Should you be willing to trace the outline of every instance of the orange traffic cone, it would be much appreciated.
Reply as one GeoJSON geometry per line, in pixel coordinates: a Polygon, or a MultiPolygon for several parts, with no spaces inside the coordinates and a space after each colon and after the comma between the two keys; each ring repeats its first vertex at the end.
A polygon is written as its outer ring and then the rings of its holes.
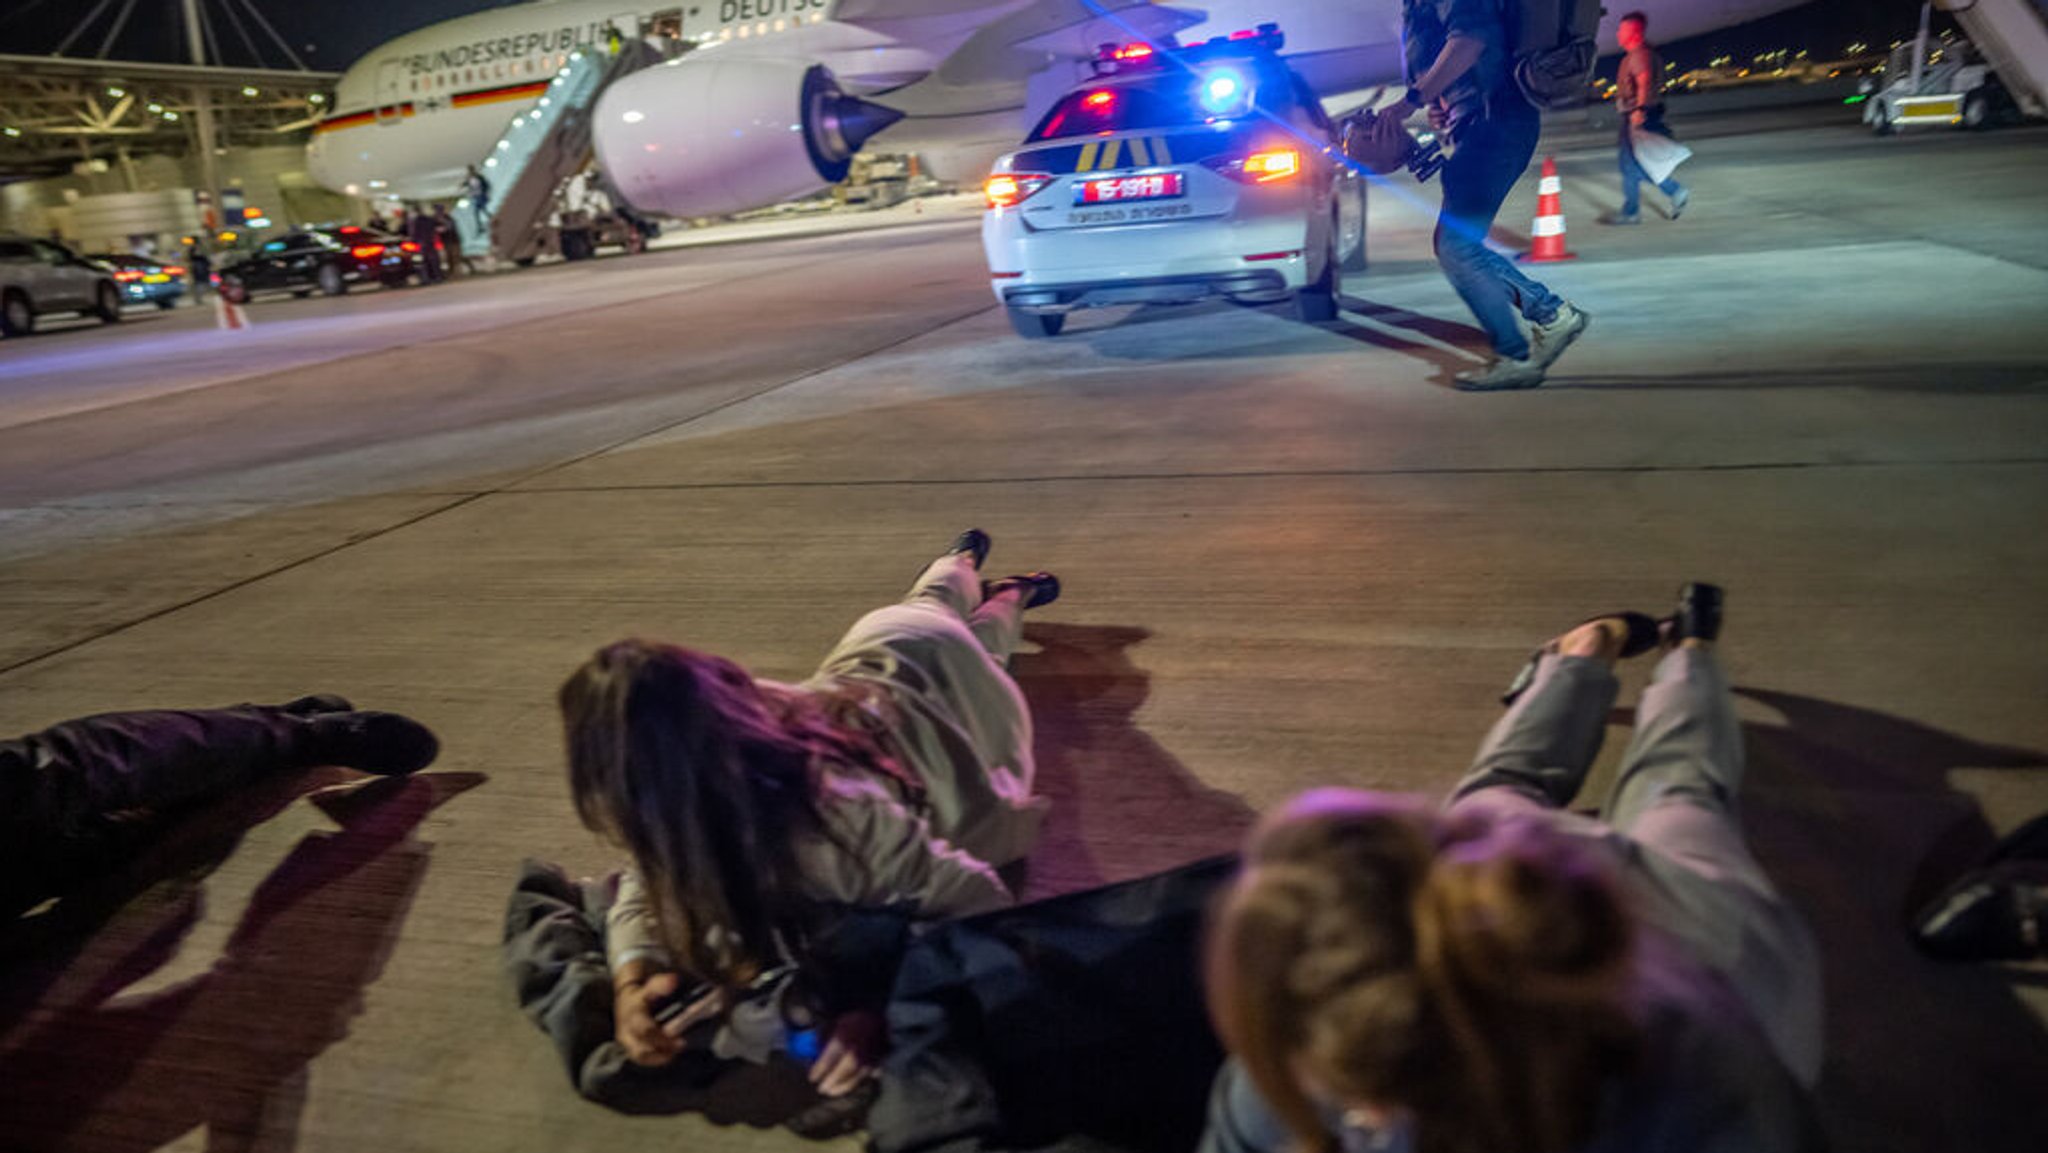
{"type": "Polygon", "coordinates": [[[240,330],[252,327],[243,306],[230,300],[223,294],[217,291],[213,294],[218,328],[230,330],[240,330]]]}
{"type": "Polygon", "coordinates": [[[1561,262],[1576,259],[1576,255],[1567,249],[1566,222],[1561,202],[1561,183],[1553,157],[1545,157],[1539,187],[1539,199],[1533,226],[1531,249],[1520,258],[1529,263],[1561,262]]]}

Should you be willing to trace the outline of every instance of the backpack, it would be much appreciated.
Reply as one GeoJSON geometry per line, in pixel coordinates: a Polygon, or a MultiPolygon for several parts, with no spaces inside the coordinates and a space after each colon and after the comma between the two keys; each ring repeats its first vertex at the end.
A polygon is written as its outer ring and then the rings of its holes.
{"type": "Polygon", "coordinates": [[[1513,63],[1510,69],[1519,88],[1530,102],[1540,108],[1553,110],[1582,103],[1587,96],[1598,53],[1596,39],[1604,10],[1600,0],[1500,0],[1513,63]]]}

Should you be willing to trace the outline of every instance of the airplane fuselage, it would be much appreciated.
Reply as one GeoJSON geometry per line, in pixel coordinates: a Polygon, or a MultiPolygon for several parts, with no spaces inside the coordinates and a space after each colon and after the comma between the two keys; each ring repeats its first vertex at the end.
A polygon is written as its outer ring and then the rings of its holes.
{"type": "MultiPolygon", "coordinates": [[[[960,176],[1025,133],[1035,94],[1019,75],[941,76],[941,66],[977,32],[1030,17],[1031,0],[1004,0],[952,5],[952,15],[928,15],[931,5],[907,4],[904,17],[841,22],[839,0],[544,0],[470,15],[420,29],[375,48],[349,69],[338,86],[331,113],[316,128],[308,151],[309,169],[319,183],[348,195],[411,199],[453,196],[468,166],[484,161],[512,118],[533,106],[571,53],[601,48],[615,27],[626,33],[661,19],[706,54],[804,59],[824,64],[855,95],[889,93],[887,102],[910,117],[880,137],[881,147],[933,153],[932,168],[941,176],[960,176]]],[[[1196,0],[1182,7],[1203,17],[1181,35],[1198,40],[1271,21],[1287,30],[1290,55],[1325,93],[1392,80],[1399,74],[1400,0],[1196,0]]],[[[1796,0],[1634,0],[1661,39],[1674,39],[1748,20],[1788,6],[1796,0]]],[[[1089,34],[1114,36],[1115,19],[1089,34]]]]}

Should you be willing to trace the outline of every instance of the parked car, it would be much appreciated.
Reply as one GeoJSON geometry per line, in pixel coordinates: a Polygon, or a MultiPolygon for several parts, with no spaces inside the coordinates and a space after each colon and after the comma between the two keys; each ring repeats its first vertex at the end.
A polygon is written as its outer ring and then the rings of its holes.
{"type": "Polygon", "coordinates": [[[123,299],[111,269],[82,257],[61,244],[37,238],[0,236],[0,336],[22,336],[34,331],[38,317],[62,312],[99,317],[105,324],[120,321],[123,299]]]}
{"type": "Polygon", "coordinates": [[[93,258],[111,269],[115,281],[122,291],[125,301],[131,303],[151,303],[164,310],[173,309],[187,290],[187,269],[184,265],[170,264],[147,257],[131,254],[102,254],[93,258]]]}
{"type": "Polygon", "coordinates": [[[331,229],[305,229],[268,241],[254,251],[223,263],[213,278],[224,298],[240,304],[256,293],[286,291],[302,297],[317,291],[329,296],[341,295],[359,284],[379,283],[387,287],[401,287],[418,275],[419,245],[390,235],[354,226],[331,229]]]}

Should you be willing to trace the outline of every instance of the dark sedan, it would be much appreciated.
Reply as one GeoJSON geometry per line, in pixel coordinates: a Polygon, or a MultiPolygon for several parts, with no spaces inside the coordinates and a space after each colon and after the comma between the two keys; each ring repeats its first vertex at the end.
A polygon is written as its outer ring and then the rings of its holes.
{"type": "Polygon", "coordinates": [[[300,297],[316,291],[331,296],[341,295],[357,284],[378,283],[390,288],[402,286],[419,275],[418,245],[396,237],[352,226],[329,229],[307,229],[270,240],[255,251],[226,262],[213,277],[223,296],[237,304],[258,293],[288,291],[300,297]]]}
{"type": "Polygon", "coordinates": [[[134,254],[106,254],[93,257],[96,261],[109,267],[125,302],[131,304],[150,303],[161,309],[168,310],[174,308],[187,289],[187,270],[183,265],[170,264],[134,254]]]}

